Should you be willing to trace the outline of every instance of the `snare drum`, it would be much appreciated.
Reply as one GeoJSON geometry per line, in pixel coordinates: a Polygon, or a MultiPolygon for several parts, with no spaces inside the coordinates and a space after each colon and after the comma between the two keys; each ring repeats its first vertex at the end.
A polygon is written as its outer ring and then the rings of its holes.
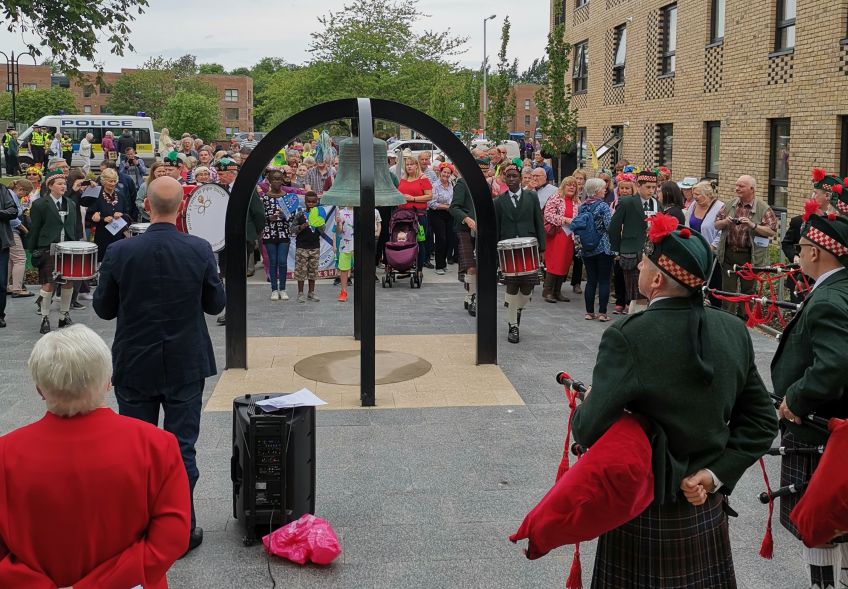
{"type": "Polygon", "coordinates": [[[142,234],[150,227],[151,223],[134,223],[129,226],[129,236],[132,237],[137,236],[142,234]]]}
{"type": "Polygon", "coordinates": [[[53,244],[54,254],[54,273],[66,280],[87,280],[93,278],[97,272],[98,248],[95,244],[83,241],[67,241],[53,244]]]}
{"type": "Polygon", "coordinates": [[[498,242],[497,247],[500,268],[503,276],[525,276],[538,274],[540,266],[540,259],[537,238],[513,238],[498,242]]]}

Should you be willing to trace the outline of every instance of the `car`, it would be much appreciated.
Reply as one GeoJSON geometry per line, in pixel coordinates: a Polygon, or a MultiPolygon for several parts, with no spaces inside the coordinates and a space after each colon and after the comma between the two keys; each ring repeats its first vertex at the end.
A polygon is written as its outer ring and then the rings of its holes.
{"type": "Polygon", "coordinates": [[[425,139],[412,139],[410,140],[403,140],[395,142],[389,145],[388,149],[389,153],[401,154],[404,150],[409,149],[416,158],[419,153],[427,151],[431,153],[434,158],[436,154],[441,154],[442,152],[432,141],[425,139]]]}
{"type": "MultiPolygon", "coordinates": [[[[241,132],[234,134],[232,138],[240,143],[248,139],[248,132],[241,132]]],[[[265,132],[253,132],[255,141],[261,141],[266,134],[265,132]]]]}
{"type": "MultiPolygon", "coordinates": [[[[520,158],[521,150],[519,145],[516,141],[510,140],[503,140],[498,143],[498,145],[504,145],[507,149],[507,158],[511,160],[516,158],[520,158]]],[[[479,138],[478,138],[472,141],[472,148],[477,148],[487,150],[495,146],[495,141],[479,138]]]]}

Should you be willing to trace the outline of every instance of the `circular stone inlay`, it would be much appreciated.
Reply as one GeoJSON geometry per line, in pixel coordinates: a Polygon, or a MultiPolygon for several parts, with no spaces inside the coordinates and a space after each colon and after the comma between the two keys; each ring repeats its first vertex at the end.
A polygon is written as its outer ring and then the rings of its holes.
{"type": "MultiPolygon", "coordinates": [[[[343,350],[318,354],[302,359],[294,365],[294,372],[307,379],[330,384],[349,385],[360,385],[360,350],[343,350]]],[[[375,384],[388,384],[411,380],[429,372],[432,366],[429,362],[417,356],[401,352],[377,350],[375,362],[375,384]]]]}

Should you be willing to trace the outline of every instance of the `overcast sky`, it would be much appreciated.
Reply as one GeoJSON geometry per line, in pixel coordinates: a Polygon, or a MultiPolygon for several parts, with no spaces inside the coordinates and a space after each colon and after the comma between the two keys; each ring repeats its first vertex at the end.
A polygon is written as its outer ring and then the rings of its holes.
{"type": "MultiPolygon", "coordinates": [[[[240,0],[181,0],[177,3],[152,0],[146,12],[129,25],[132,30],[131,41],[137,51],[119,57],[109,54],[107,48],[100,46],[99,59],[109,71],[139,66],[150,56],[178,57],[188,53],[196,55],[199,63],[210,62],[220,63],[228,70],[243,66],[250,66],[264,56],[281,57],[292,63],[301,63],[307,59],[311,32],[318,29],[317,16],[342,8],[345,0],[327,0],[323,2],[284,0],[240,0]]],[[[455,35],[468,37],[467,51],[457,59],[463,67],[480,68],[483,54],[483,17],[495,14],[497,19],[489,21],[487,47],[490,63],[496,62],[502,24],[508,10],[512,24],[508,59],[518,58],[520,71],[545,52],[549,5],[547,0],[531,0],[527,3],[475,0],[428,0],[420,3],[421,12],[432,16],[420,20],[418,28],[442,31],[448,29],[455,35]]],[[[0,32],[0,49],[7,52],[24,50],[20,34],[11,34],[3,28],[0,32]]],[[[20,63],[32,63],[25,57],[20,63]]]]}

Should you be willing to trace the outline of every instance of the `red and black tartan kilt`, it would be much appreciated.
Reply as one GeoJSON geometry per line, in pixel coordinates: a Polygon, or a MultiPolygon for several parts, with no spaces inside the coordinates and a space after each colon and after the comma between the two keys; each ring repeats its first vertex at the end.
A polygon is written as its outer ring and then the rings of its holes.
{"type": "Polygon", "coordinates": [[[457,232],[458,240],[458,273],[465,273],[470,269],[476,269],[475,246],[475,240],[468,231],[461,230],[457,232]]]}
{"type": "Polygon", "coordinates": [[[673,504],[653,505],[636,518],[599,538],[591,587],[597,589],[688,589],[692,588],[733,589],[737,587],[732,558],[727,517],[723,509],[724,495],[718,493],[709,495],[704,505],[694,506],[682,499],[673,504]]]}

